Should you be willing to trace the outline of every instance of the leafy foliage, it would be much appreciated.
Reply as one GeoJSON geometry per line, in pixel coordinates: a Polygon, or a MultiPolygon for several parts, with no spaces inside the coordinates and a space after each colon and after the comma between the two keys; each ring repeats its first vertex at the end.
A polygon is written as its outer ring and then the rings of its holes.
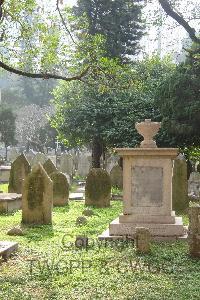
{"type": "MultiPolygon", "coordinates": [[[[147,59],[140,63],[127,66],[120,66],[117,61],[106,59],[101,60],[101,67],[105,72],[95,79],[91,78],[89,86],[82,83],[71,83],[67,84],[61,83],[59,87],[54,91],[55,99],[56,113],[55,117],[52,121],[53,125],[57,129],[61,139],[69,146],[73,147],[79,145],[90,144],[94,137],[98,138],[104,147],[132,147],[137,145],[141,139],[134,128],[134,123],[149,118],[160,121],[161,116],[154,102],[156,88],[162,80],[167,77],[174,67],[167,59],[162,61],[157,58],[147,59]]],[[[161,132],[159,140],[161,141],[166,138],[165,134],[161,132]]]]}
{"type": "Polygon", "coordinates": [[[15,120],[16,118],[11,109],[7,108],[2,108],[0,112],[0,131],[1,135],[0,140],[4,143],[6,148],[10,145],[14,145],[16,143],[15,136],[15,129],[16,131],[15,120]]]}
{"type": "Polygon", "coordinates": [[[187,146],[198,146],[200,143],[200,138],[199,134],[200,128],[200,92],[199,94],[200,86],[200,62],[194,63],[187,62],[178,66],[177,66],[173,73],[169,75],[167,79],[161,83],[158,89],[157,94],[157,103],[160,109],[163,116],[163,123],[166,130],[168,131],[171,138],[171,145],[176,146],[182,147],[187,146]]]}
{"type": "Polygon", "coordinates": [[[142,18],[141,10],[144,3],[144,1],[140,0],[136,1],[124,0],[113,1],[109,0],[105,1],[99,0],[95,1],[87,0],[78,0],[77,5],[73,7],[72,13],[78,17],[86,17],[88,24],[87,28],[83,29],[90,35],[94,35],[99,34],[104,36],[106,41],[105,46],[106,51],[105,56],[112,58],[119,58],[125,60],[127,55],[135,55],[138,51],[138,43],[142,36],[143,35],[144,25],[142,18]]]}

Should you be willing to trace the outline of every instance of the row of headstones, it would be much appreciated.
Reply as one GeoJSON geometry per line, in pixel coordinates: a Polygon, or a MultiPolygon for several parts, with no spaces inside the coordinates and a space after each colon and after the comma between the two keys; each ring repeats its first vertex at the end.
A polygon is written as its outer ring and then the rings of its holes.
{"type": "MultiPolygon", "coordinates": [[[[77,175],[82,176],[86,176],[91,166],[91,157],[85,154],[76,155],[66,154],[68,153],[63,153],[59,158],[58,163],[59,161],[59,167],[58,167],[61,172],[69,174],[71,176],[75,174],[75,170],[77,175]]],[[[54,162],[55,166],[57,162],[56,159],[56,155],[52,155],[50,156],[43,153],[35,153],[31,151],[25,155],[29,163],[32,167],[38,163],[44,164],[47,159],[49,158],[54,162]]],[[[10,157],[9,156],[10,161],[14,161],[20,154],[15,150],[10,157]]]]}
{"type": "MultiPolygon", "coordinates": [[[[89,152],[84,152],[84,151],[77,154],[73,153],[72,154],[68,153],[63,153],[57,160],[57,166],[58,168],[61,172],[69,174],[71,176],[75,174],[83,177],[87,176],[88,172],[91,167],[91,153],[89,152]]],[[[56,156],[54,155],[49,156],[42,153],[36,153],[32,151],[28,151],[30,152],[25,154],[25,155],[31,166],[33,166],[39,163],[43,164],[48,158],[49,157],[54,163],[56,166],[56,156]]],[[[103,161],[101,161],[101,163],[103,167],[105,169],[110,173],[111,169],[116,165],[119,159],[118,155],[112,155],[107,158],[105,163],[104,166],[103,165],[103,161]]],[[[13,161],[20,155],[14,147],[11,151],[9,158],[11,162],[13,161]]]]}
{"type": "MultiPolygon", "coordinates": [[[[42,172],[50,177],[53,183],[53,201],[54,205],[63,205],[67,204],[68,200],[69,192],[69,184],[66,175],[58,171],[53,163],[50,159],[46,160],[43,165],[39,164],[35,165],[31,171],[31,167],[29,163],[24,154],[19,155],[11,165],[11,168],[8,188],[8,192],[11,193],[23,194],[25,189],[26,184],[26,180],[29,180],[33,173],[33,176],[36,169],[39,168],[44,171],[42,172]]],[[[34,188],[34,185],[37,180],[36,178],[30,187],[30,190],[34,188]]],[[[42,180],[38,183],[41,184],[42,189],[42,180]]]]}

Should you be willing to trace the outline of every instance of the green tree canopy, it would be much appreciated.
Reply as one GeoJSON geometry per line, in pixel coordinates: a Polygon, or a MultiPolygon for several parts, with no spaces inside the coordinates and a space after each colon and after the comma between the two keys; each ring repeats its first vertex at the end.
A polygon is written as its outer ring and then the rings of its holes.
{"type": "MultiPolygon", "coordinates": [[[[110,77],[108,82],[107,77],[103,77],[90,81],[90,85],[86,85],[81,82],[77,83],[61,84],[55,91],[56,116],[52,120],[54,126],[58,131],[61,140],[65,142],[69,146],[74,147],[78,145],[90,145],[94,148],[93,142],[98,148],[98,161],[103,150],[115,147],[133,147],[137,145],[141,139],[134,128],[135,122],[142,121],[146,118],[151,118],[154,120],[161,120],[161,115],[154,102],[156,87],[163,78],[165,78],[174,67],[168,60],[161,61],[157,58],[152,59],[148,59],[140,63],[127,66],[121,66],[114,60],[104,58],[102,61],[102,69],[106,66],[106,70],[110,77]]],[[[160,141],[165,137],[161,132],[160,141]]]]}
{"type": "Polygon", "coordinates": [[[0,140],[5,144],[6,152],[6,160],[7,158],[7,147],[16,143],[15,136],[15,129],[16,129],[15,125],[15,121],[16,117],[15,116],[10,108],[2,108],[0,111],[0,140]]]}
{"type": "Polygon", "coordinates": [[[83,29],[90,35],[100,34],[104,36],[106,40],[105,48],[106,50],[106,56],[113,58],[127,59],[127,55],[134,55],[138,52],[139,46],[139,42],[141,38],[144,33],[144,23],[142,19],[142,14],[141,10],[145,1],[139,0],[135,1],[131,0],[118,0],[114,1],[110,0],[99,0],[95,1],[91,0],[78,0],[76,6],[74,6],[72,11],[75,16],[80,17],[85,16],[89,25],[83,29]]]}
{"type": "Polygon", "coordinates": [[[159,106],[161,113],[163,117],[163,123],[165,128],[169,133],[171,145],[176,146],[182,147],[187,146],[196,146],[200,144],[200,134],[199,136],[200,128],[200,64],[197,60],[196,62],[186,61],[186,62],[176,67],[173,73],[168,76],[160,85],[157,91],[157,105],[159,106]]]}

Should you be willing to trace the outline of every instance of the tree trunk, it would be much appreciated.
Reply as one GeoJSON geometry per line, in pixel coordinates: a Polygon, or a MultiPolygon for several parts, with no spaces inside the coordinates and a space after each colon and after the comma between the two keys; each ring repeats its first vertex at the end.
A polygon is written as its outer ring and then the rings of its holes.
{"type": "Polygon", "coordinates": [[[102,167],[100,165],[100,158],[102,154],[102,144],[99,139],[95,137],[93,140],[92,145],[92,168],[98,168],[102,167]]]}

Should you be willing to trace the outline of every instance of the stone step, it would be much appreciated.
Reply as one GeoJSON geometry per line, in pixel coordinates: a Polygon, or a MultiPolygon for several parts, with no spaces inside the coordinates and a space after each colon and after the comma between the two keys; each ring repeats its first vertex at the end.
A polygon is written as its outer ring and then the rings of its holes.
{"type": "Polygon", "coordinates": [[[0,241],[0,257],[1,255],[3,259],[6,260],[9,258],[12,253],[18,250],[18,243],[14,242],[6,241],[0,241]]]}

